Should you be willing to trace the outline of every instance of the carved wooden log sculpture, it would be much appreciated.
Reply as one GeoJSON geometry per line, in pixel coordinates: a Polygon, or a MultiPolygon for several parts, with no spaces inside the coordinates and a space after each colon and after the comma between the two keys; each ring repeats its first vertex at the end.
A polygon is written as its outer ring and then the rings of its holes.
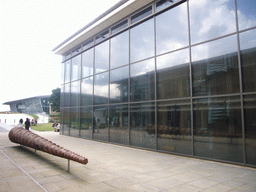
{"type": "Polygon", "coordinates": [[[79,155],[60,146],[36,134],[25,129],[20,127],[16,127],[16,128],[11,129],[9,133],[9,137],[10,141],[26,146],[57,156],[78,162],[83,164],[87,164],[88,163],[88,159],[79,155]]]}

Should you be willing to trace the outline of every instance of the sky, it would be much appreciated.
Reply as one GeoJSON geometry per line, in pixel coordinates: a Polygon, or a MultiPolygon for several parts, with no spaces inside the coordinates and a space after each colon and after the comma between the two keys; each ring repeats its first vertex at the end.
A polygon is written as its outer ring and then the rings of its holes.
{"type": "Polygon", "coordinates": [[[112,6],[116,4],[119,0],[55,0],[0,0],[0,24],[1,28],[0,33],[1,42],[0,82],[0,112],[9,110],[9,106],[1,103],[32,97],[51,94],[53,89],[60,87],[61,81],[61,65],[62,57],[59,55],[55,55],[52,51],[54,48],[112,6]]]}

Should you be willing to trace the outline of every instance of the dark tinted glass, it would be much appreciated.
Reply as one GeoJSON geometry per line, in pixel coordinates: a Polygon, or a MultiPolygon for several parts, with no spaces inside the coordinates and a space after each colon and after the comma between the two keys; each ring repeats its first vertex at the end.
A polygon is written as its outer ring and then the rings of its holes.
{"type": "Polygon", "coordinates": [[[70,111],[70,136],[74,136],[79,137],[80,122],[79,109],[80,108],[71,108],[70,111]]]}
{"type": "Polygon", "coordinates": [[[256,147],[256,95],[247,95],[249,96],[244,96],[244,106],[245,124],[245,129],[246,155],[246,163],[254,165],[256,165],[256,155],[255,151],[256,147]]]}
{"type": "Polygon", "coordinates": [[[81,132],[81,137],[91,139],[92,137],[93,120],[93,118],[92,107],[82,107],[80,113],[80,117],[81,129],[80,134],[81,132]]]}
{"type": "Polygon", "coordinates": [[[139,25],[135,27],[130,30],[130,54],[131,62],[133,62],[144,59],[149,57],[154,56],[154,20],[152,19],[150,19],[139,25]]]}
{"type": "Polygon", "coordinates": [[[165,99],[181,97],[186,97],[190,95],[190,80],[189,57],[189,49],[179,51],[175,52],[158,57],[157,58],[157,99],[165,99]]]}
{"type": "Polygon", "coordinates": [[[234,97],[226,97],[212,98],[198,99],[193,101],[194,105],[194,154],[197,156],[207,157],[217,159],[238,162],[243,162],[243,147],[242,136],[241,113],[241,104],[239,95],[234,97]]]}
{"type": "Polygon", "coordinates": [[[70,107],[70,82],[69,84],[65,84],[64,95],[64,107],[70,107]]]}
{"type": "Polygon", "coordinates": [[[130,144],[134,146],[142,147],[144,148],[155,149],[155,134],[156,133],[151,130],[154,129],[155,123],[155,110],[154,103],[144,103],[142,104],[134,104],[130,105],[130,144]]]}
{"type": "Polygon", "coordinates": [[[130,66],[130,72],[131,80],[130,78],[131,101],[137,101],[152,100],[154,99],[155,89],[155,76],[154,72],[155,68],[155,64],[154,59],[150,59],[145,61],[134,64],[130,66]]]}
{"type": "Polygon", "coordinates": [[[151,6],[138,13],[132,16],[131,19],[132,24],[150,15],[151,13],[152,15],[152,7],[151,6]]]}
{"type": "Polygon", "coordinates": [[[71,77],[71,81],[79,79],[81,76],[81,55],[78,55],[73,58],[72,59],[72,67],[71,72],[72,70],[71,75],[72,73],[71,77]]]}
{"type": "Polygon", "coordinates": [[[86,51],[82,54],[82,77],[86,77],[92,75],[93,75],[93,54],[94,56],[93,51],[95,49],[91,49],[86,51]]]}
{"type": "Polygon", "coordinates": [[[161,14],[156,17],[156,45],[157,55],[166,52],[181,48],[187,46],[188,46],[188,26],[187,7],[187,3],[183,3],[183,4],[173,8],[161,14]]]}
{"type": "Polygon", "coordinates": [[[234,0],[216,1],[207,1],[189,0],[190,16],[190,23],[191,37],[192,45],[199,42],[208,40],[231,33],[236,31],[235,11],[234,0]]]}
{"type": "Polygon", "coordinates": [[[181,0],[161,0],[157,2],[156,5],[156,10],[159,11],[177,2],[181,0]]]}
{"type": "Polygon", "coordinates": [[[105,141],[108,141],[108,106],[97,106],[99,107],[94,107],[93,124],[93,139],[105,141]]]}
{"type": "Polygon", "coordinates": [[[83,106],[92,105],[93,97],[93,77],[89,77],[89,78],[82,79],[81,90],[81,106],[83,106]]]}
{"type": "Polygon", "coordinates": [[[193,87],[193,93],[195,96],[204,95],[212,95],[232,93],[237,93],[240,91],[239,80],[238,60],[237,47],[237,43],[236,36],[235,35],[228,37],[193,47],[192,48],[192,53],[193,87]]]}
{"type": "Polygon", "coordinates": [[[72,82],[71,85],[71,107],[75,106],[79,106],[80,104],[80,81],[74,81],[76,82],[72,82]]]}
{"type": "Polygon", "coordinates": [[[109,37],[109,31],[108,30],[104,32],[97,36],[96,35],[95,42],[96,43],[97,43],[104,40],[105,38],[109,37]]]}
{"type": "Polygon", "coordinates": [[[110,68],[113,68],[118,67],[123,65],[128,64],[129,60],[129,33],[130,32],[126,31],[111,39],[111,60],[110,58],[111,63],[110,64],[110,68]]]}
{"type": "Polygon", "coordinates": [[[123,29],[128,26],[128,20],[125,20],[115,26],[111,28],[111,30],[112,34],[113,34],[123,29]]]}
{"type": "Polygon", "coordinates": [[[247,28],[254,27],[256,26],[256,1],[254,0],[236,0],[237,4],[238,14],[238,18],[239,30],[242,30],[247,28]]]}
{"type": "Polygon", "coordinates": [[[83,50],[85,50],[93,45],[95,43],[93,41],[95,40],[91,39],[89,40],[88,40],[82,44],[83,50]]]}
{"type": "Polygon", "coordinates": [[[71,68],[71,60],[69,60],[65,62],[65,83],[70,82],[71,68]]]}
{"type": "Polygon", "coordinates": [[[111,105],[110,108],[110,112],[109,116],[110,122],[110,142],[111,142],[123,144],[129,145],[129,140],[128,121],[128,105],[111,105]]]}
{"type": "Polygon", "coordinates": [[[109,68],[109,41],[107,41],[95,47],[95,73],[97,73],[108,70],[109,68]]]}
{"type": "Polygon", "coordinates": [[[108,87],[109,81],[109,74],[110,73],[106,72],[94,76],[94,103],[95,105],[106,104],[108,103],[108,91],[109,85],[108,87]]]}
{"type": "Polygon", "coordinates": [[[117,103],[124,102],[128,102],[128,85],[129,71],[129,67],[128,66],[120,68],[110,71],[110,103],[117,103]]]}
{"type": "MultiPolygon", "coordinates": [[[[158,146],[158,150],[168,151],[185,154],[192,154],[192,149],[191,126],[191,107],[190,100],[178,100],[176,101],[162,102],[158,102],[157,120],[158,126],[157,124],[158,146]]],[[[152,128],[152,133],[154,130],[152,128]]]]}
{"type": "Polygon", "coordinates": [[[241,58],[242,66],[243,84],[243,88],[245,92],[252,92],[256,91],[256,80],[255,76],[256,72],[256,29],[249,31],[240,34],[240,38],[241,58]]]}
{"type": "Polygon", "coordinates": [[[63,132],[61,132],[65,135],[69,135],[70,123],[70,108],[64,108],[63,111],[63,132]]]}

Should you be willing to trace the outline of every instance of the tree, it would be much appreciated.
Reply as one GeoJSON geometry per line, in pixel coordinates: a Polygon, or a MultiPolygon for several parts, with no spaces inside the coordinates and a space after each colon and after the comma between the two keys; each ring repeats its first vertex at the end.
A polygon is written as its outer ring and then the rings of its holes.
{"type": "Polygon", "coordinates": [[[51,103],[52,111],[60,112],[60,90],[62,89],[58,88],[55,88],[57,89],[52,90],[52,93],[49,99],[50,103],[51,103]]]}

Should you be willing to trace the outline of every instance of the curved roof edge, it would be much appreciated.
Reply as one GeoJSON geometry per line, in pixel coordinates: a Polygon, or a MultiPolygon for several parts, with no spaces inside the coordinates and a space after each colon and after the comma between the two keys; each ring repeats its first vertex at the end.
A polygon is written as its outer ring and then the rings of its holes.
{"type": "Polygon", "coordinates": [[[44,95],[42,96],[38,96],[27,98],[16,100],[3,103],[3,105],[10,105],[12,103],[23,101],[31,99],[40,98],[50,98],[51,95],[44,95]]]}

